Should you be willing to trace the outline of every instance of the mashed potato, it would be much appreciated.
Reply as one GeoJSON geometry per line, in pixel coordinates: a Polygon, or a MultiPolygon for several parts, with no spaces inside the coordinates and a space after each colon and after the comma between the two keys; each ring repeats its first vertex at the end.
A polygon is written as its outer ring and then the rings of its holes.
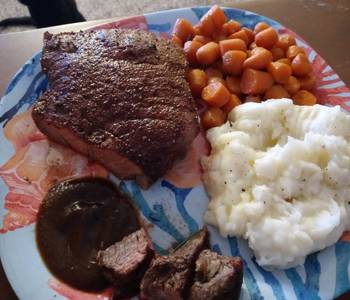
{"type": "Polygon", "coordinates": [[[326,247],[336,242],[349,224],[350,178],[350,116],[341,111],[340,107],[312,106],[296,106],[288,99],[266,101],[262,104],[250,103],[239,106],[230,113],[228,123],[207,131],[207,137],[212,147],[210,156],[202,158],[202,164],[204,171],[204,183],[210,198],[208,209],[205,215],[205,220],[218,228],[223,236],[237,236],[248,240],[249,246],[253,250],[259,264],[263,266],[283,268],[295,266],[304,262],[306,255],[326,247]]]}

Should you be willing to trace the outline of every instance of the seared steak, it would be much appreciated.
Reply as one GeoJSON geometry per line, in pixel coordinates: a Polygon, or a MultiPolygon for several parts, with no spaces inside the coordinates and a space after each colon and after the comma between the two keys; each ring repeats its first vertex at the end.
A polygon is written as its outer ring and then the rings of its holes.
{"type": "Polygon", "coordinates": [[[141,283],[141,294],[142,298],[156,300],[178,300],[186,298],[186,296],[193,281],[195,265],[195,262],[201,251],[209,246],[209,235],[206,227],[178,248],[172,255],[158,257],[152,261],[150,268],[147,271],[141,283]]]}
{"type": "Polygon", "coordinates": [[[238,257],[227,257],[219,255],[216,253],[209,250],[204,250],[200,255],[196,263],[196,270],[195,281],[191,289],[189,300],[237,300],[239,299],[243,276],[243,265],[242,260],[238,257]]]}
{"type": "Polygon", "coordinates": [[[114,299],[118,299],[133,296],[138,294],[140,282],[154,255],[154,252],[147,234],[143,228],[123,238],[121,241],[114,244],[104,250],[99,252],[97,257],[98,263],[103,269],[105,277],[111,282],[115,289],[114,299]]]}
{"type": "Polygon", "coordinates": [[[164,300],[178,300],[183,299],[186,292],[190,286],[192,281],[193,271],[186,260],[180,257],[173,256],[165,257],[161,256],[154,260],[145,275],[141,285],[141,299],[164,300]]]}
{"type": "Polygon", "coordinates": [[[49,81],[49,88],[35,104],[32,115],[36,124],[43,133],[56,142],[70,146],[75,150],[101,163],[118,177],[126,179],[136,178],[142,186],[146,186],[163,175],[173,165],[175,161],[184,157],[199,129],[195,104],[185,77],[187,65],[182,49],[171,44],[171,42],[157,37],[152,33],[140,30],[117,30],[73,32],[56,34],[45,33],[43,52],[41,61],[43,72],[47,74],[49,81]]]}
{"type": "Polygon", "coordinates": [[[192,236],[182,244],[176,248],[174,252],[171,254],[174,256],[182,257],[189,261],[194,262],[193,259],[196,259],[201,251],[210,247],[209,237],[209,233],[207,228],[206,226],[192,236]]]}

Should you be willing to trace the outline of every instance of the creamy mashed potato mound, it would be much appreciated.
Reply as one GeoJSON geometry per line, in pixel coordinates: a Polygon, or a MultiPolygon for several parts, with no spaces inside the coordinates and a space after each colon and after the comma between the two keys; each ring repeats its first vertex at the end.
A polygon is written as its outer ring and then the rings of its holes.
{"type": "Polygon", "coordinates": [[[223,236],[237,236],[248,240],[249,246],[253,250],[259,264],[266,267],[286,268],[302,264],[308,254],[322,249],[336,242],[349,226],[350,180],[350,117],[338,107],[314,106],[296,106],[290,99],[268,100],[263,103],[247,103],[236,108],[229,114],[228,121],[223,125],[207,131],[207,137],[212,147],[211,155],[202,159],[204,173],[203,180],[210,199],[208,209],[205,215],[205,220],[218,228],[223,236]]]}

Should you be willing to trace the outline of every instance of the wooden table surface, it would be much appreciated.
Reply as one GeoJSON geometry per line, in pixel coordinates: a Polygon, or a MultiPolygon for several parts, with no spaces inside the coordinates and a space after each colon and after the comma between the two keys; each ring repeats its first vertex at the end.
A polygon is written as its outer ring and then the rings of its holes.
{"type": "MultiPolygon", "coordinates": [[[[334,69],[340,76],[345,83],[350,87],[350,36],[349,32],[350,28],[350,0],[344,0],[236,0],[234,1],[215,1],[215,3],[221,3],[222,5],[249,10],[276,20],[301,35],[334,69]]],[[[114,19],[80,23],[30,31],[0,35],[0,95],[2,95],[6,86],[10,79],[23,63],[37,51],[41,49],[42,43],[42,35],[45,30],[52,32],[78,30],[98,24],[108,22],[114,19]]],[[[7,282],[7,281],[0,263],[0,300],[12,300],[17,298],[7,282]]],[[[152,6],[156,12],[158,4],[163,0],[154,0],[152,6]]],[[[199,1],[190,1],[192,6],[194,2],[201,6],[205,2],[213,3],[213,1],[199,1]]],[[[338,298],[343,300],[350,299],[350,293],[338,298]]],[[[176,1],[169,1],[169,8],[176,6],[176,1]]],[[[132,11],[128,11],[127,15],[133,15],[138,12],[132,11]]],[[[164,8],[164,0],[161,7],[164,8]]]]}

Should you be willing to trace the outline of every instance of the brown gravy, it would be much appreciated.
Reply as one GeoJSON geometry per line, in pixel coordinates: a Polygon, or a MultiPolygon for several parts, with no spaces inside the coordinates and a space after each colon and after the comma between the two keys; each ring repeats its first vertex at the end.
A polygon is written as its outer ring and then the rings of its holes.
{"type": "Polygon", "coordinates": [[[83,178],[60,182],[49,190],[39,209],[36,231],[37,244],[42,257],[49,270],[60,280],[76,288],[87,291],[98,291],[104,289],[107,285],[100,268],[97,264],[95,258],[98,251],[107,247],[140,228],[140,223],[138,214],[127,198],[117,190],[113,183],[108,180],[100,178],[83,178]]]}

